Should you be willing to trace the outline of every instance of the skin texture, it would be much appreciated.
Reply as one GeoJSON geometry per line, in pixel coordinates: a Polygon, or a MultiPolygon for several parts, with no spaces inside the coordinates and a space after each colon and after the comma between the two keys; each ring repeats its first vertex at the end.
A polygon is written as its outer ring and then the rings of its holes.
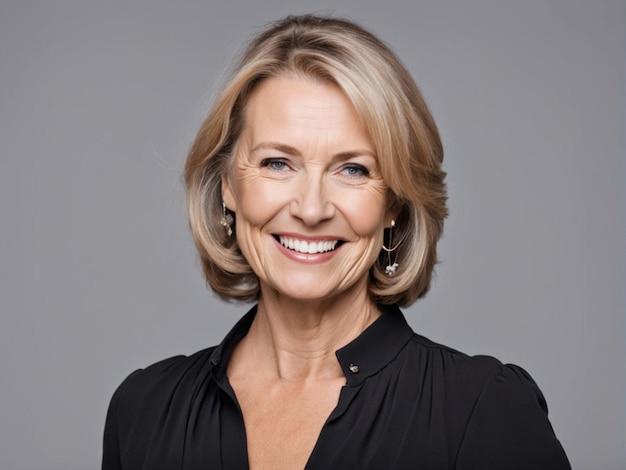
{"type": "Polygon", "coordinates": [[[389,226],[393,215],[389,209],[388,192],[380,173],[372,144],[350,102],[335,85],[302,77],[286,76],[267,79],[256,87],[246,107],[245,125],[237,147],[231,174],[223,178],[223,198],[228,208],[235,212],[237,241],[244,255],[260,279],[261,293],[257,315],[249,332],[236,347],[228,367],[228,376],[244,414],[250,464],[253,469],[303,468],[313,448],[323,424],[336,405],[345,378],[335,356],[335,351],[355,338],[381,314],[367,294],[368,271],[381,250],[384,228],[389,226]],[[320,252],[304,253],[283,247],[279,238],[315,243],[320,252]]]}
{"type": "Polygon", "coordinates": [[[326,298],[344,291],[364,276],[380,251],[383,229],[391,221],[385,220],[386,204],[386,188],[379,171],[371,142],[346,97],[333,85],[292,78],[274,78],[261,83],[247,106],[246,125],[239,141],[233,169],[232,190],[228,184],[223,196],[227,206],[237,214],[237,240],[246,258],[265,286],[295,298],[310,300],[326,298]],[[272,234],[291,234],[299,238],[341,240],[345,242],[328,262],[318,263],[315,256],[301,256],[299,260],[291,260],[281,253],[272,234]]]}

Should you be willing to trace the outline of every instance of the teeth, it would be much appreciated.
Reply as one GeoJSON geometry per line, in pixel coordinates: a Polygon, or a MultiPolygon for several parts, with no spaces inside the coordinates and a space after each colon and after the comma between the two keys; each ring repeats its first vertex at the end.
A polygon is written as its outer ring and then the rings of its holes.
{"type": "Polygon", "coordinates": [[[339,240],[328,241],[308,242],[306,241],[288,237],[279,236],[280,243],[287,248],[301,253],[310,254],[314,254],[326,252],[334,250],[339,240]]]}

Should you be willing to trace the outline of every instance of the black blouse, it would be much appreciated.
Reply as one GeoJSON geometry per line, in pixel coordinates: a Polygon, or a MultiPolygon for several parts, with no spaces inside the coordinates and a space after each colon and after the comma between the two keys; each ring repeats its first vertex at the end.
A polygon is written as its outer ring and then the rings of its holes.
{"type": "MultiPolygon", "coordinates": [[[[546,402],[534,381],[523,369],[513,365],[503,365],[494,358],[483,356],[470,357],[414,333],[397,307],[383,307],[383,314],[356,339],[335,353],[347,379],[336,407],[325,423],[306,466],[306,470],[347,469],[458,469],[509,469],[558,470],[571,468],[548,419],[546,402]]],[[[191,356],[176,356],[132,373],[114,393],[108,412],[104,436],[103,470],[236,470],[248,468],[246,437],[242,414],[226,374],[227,365],[235,344],[247,333],[256,312],[254,308],[242,318],[219,346],[201,351],[191,356]]]]}

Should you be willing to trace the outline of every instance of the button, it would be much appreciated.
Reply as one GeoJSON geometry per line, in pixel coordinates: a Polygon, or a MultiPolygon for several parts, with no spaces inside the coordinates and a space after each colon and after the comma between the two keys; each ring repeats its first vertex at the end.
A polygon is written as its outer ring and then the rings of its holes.
{"type": "Polygon", "coordinates": [[[359,372],[359,366],[354,364],[350,364],[349,366],[349,370],[353,373],[355,374],[359,372]]]}

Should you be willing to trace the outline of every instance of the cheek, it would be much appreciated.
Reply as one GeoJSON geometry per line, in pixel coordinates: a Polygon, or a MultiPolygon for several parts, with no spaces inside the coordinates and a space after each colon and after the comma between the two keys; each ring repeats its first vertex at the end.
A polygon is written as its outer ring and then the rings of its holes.
{"type": "Polygon", "coordinates": [[[278,190],[275,185],[256,179],[247,179],[239,182],[238,201],[238,216],[245,219],[249,224],[258,226],[264,224],[284,206],[287,202],[287,192],[278,190]]]}
{"type": "Polygon", "coordinates": [[[352,228],[357,234],[364,236],[374,236],[383,230],[385,221],[385,199],[382,192],[374,191],[365,191],[347,195],[340,199],[339,207],[341,211],[349,221],[352,228]]]}

